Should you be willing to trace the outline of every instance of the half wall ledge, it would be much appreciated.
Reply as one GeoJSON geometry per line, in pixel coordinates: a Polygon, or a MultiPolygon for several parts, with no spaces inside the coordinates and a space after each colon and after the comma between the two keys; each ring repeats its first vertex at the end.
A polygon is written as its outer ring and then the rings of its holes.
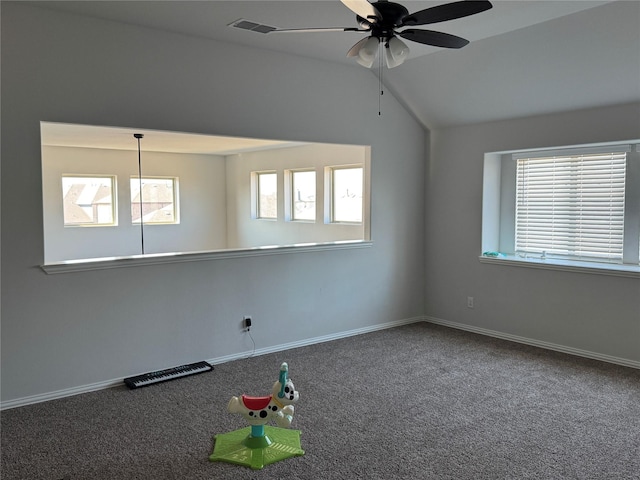
{"type": "Polygon", "coordinates": [[[353,240],[322,243],[299,244],[280,246],[264,246],[233,250],[225,250],[194,252],[179,252],[98,258],[66,261],[41,265],[40,267],[46,274],[56,274],[96,270],[164,264],[194,262],[273,255],[315,252],[331,250],[362,249],[372,247],[373,241],[353,240]]]}

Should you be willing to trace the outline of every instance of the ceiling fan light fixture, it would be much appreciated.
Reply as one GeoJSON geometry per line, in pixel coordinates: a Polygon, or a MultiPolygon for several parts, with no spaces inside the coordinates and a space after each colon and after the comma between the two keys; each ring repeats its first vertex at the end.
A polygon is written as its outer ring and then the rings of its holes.
{"type": "Polygon", "coordinates": [[[402,64],[406,59],[410,51],[408,46],[403,42],[394,36],[386,43],[385,48],[385,57],[388,68],[393,68],[402,64]]]}
{"type": "MultiPolygon", "coordinates": [[[[277,28],[242,19],[232,22],[229,26],[261,33],[305,33],[328,32],[347,32],[368,33],[368,37],[361,39],[347,51],[347,57],[353,57],[361,65],[371,69],[382,43],[385,47],[384,55],[388,68],[393,68],[402,64],[409,56],[409,48],[398,37],[409,41],[440,48],[459,49],[468,44],[469,40],[443,32],[405,27],[421,26],[458,19],[483,12],[492,8],[490,0],[455,0],[447,3],[426,8],[410,14],[405,6],[390,0],[341,0],[343,4],[355,14],[358,27],[277,28]]],[[[382,53],[380,53],[379,64],[382,69],[382,53]]]]}
{"type": "Polygon", "coordinates": [[[361,65],[367,68],[371,68],[376,57],[379,46],[380,39],[374,36],[370,36],[361,46],[358,52],[357,57],[357,62],[361,65]]]}
{"type": "Polygon", "coordinates": [[[366,68],[371,68],[374,62],[375,58],[367,59],[363,59],[362,57],[358,56],[356,59],[357,63],[366,68]]]}
{"type": "Polygon", "coordinates": [[[385,48],[385,57],[387,68],[391,69],[392,68],[396,67],[403,63],[403,60],[395,60],[389,48],[385,48]]]}
{"type": "Polygon", "coordinates": [[[352,46],[350,50],[348,51],[347,56],[348,57],[357,57],[360,49],[361,49],[362,45],[367,41],[367,38],[365,37],[352,46]]]}

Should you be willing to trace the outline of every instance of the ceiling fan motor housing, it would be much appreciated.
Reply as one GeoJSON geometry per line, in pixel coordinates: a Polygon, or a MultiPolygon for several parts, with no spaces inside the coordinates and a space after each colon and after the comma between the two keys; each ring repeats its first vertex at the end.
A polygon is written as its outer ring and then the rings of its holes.
{"type": "Polygon", "coordinates": [[[373,36],[384,40],[388,40],[394,36],[394,29],[402,25],[403,19],[409,15],[409,11],[402,5],[393,2],[385,1],[378,1],[372,4],[381,15],[382,19],[365,19],[357,15],[357,22],[364,28],[370,28],[373,36]]]}

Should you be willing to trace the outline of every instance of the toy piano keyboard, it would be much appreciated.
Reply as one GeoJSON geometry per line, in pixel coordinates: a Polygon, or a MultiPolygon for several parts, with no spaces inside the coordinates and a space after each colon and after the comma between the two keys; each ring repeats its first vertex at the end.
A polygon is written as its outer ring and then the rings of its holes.
{"type": "Polygon", "coordinates": [[[175,367],[167,369],[151,372],[136,376],[125,378],[124,382],[130,389],[138,388],[187,376],[202,373],[213,370],[213,366],[204,361],[194,363],[175,367]]]}

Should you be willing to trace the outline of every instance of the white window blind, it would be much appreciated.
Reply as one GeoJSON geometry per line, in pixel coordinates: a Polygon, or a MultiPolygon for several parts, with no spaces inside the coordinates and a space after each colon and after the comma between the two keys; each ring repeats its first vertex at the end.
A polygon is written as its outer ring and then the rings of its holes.
{"type": "Polygon", "coordinates": [[[623,250],[626,152],[576,154],[531,158],[517,158],[515,248],[517,252],[551,255],[572,258],[622,263],[623,250]]]}

